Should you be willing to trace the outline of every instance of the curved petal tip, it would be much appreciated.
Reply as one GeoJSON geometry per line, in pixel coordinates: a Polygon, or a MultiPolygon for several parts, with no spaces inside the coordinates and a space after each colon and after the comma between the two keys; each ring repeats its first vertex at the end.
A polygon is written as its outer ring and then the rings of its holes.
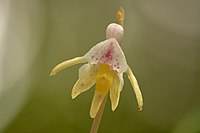
{"type": "Polygon", "coordinates": [[[143,106],[138,106],[138,111],[140,111],[141,112],[143,108],[141,107],[143,106]]]}
{"type": "Polygon", "coordinates": [[[50,74],[49,76],[53,76],[57,74],[58,73],[54,70],[56,69],[53,69],[50,74]]]}
{"type": "Polygon", "coordinates": [[[54,67],[50,74],[50,76],[56,75],[56,74],[65,69],[74,65],[82,63],[86,63],[87,61],[83,58],[85,57],[77,57],[72,59],[71,59],[63,62],[54,67]]]}

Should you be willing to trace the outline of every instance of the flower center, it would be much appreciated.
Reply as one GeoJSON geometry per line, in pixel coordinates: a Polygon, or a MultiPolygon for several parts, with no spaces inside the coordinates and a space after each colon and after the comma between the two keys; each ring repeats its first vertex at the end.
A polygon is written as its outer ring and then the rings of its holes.
{"type": "Polygon", "coordinates": [[[108,88],[109,89],[113,82],[113,78],[116,73],[116,72],[112,70],[110,66],[107,64],[102,64],[100,65],[99,65],[97,69],[97,73],[95,78],[96,82],[96,91],[100,93],[104,93],[107,92],[108,88]]]}

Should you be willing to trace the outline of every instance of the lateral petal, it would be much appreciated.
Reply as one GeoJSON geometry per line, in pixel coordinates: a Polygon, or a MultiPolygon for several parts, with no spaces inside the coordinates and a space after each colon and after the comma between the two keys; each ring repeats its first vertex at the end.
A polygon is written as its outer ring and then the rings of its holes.
{"type": "Polygon", "coordinates": [[[126,72],[130,81],[136,96],[137,101],[138,105],[139,112],[140,110],[141,112],[143,105],[143,101],[142,94],[139,87],[138,83],[131,69],[129,68],[131,67],[128,67],[127,72],[126,72]]]}
{"type": "Polygon", "coordinates": [[[82,63],[86,63],[87,61],[83,58],[85,57],[78,57],[71,59],[63,62],[54,67],[50,74],[50,76],[56,75],[58,73],[64,69],[65,69],[71,66],[82,63]]]}
{"type": "Polygon", "coordinates": [[[81,74],[79,74],[79,78],[77,82],[75,84],[72,90],[72,95],[71,93],[72,99],[73,99],[83,92],[84,92],[91,88],[95,83],[95,78],[96,72],[97,70],[95,65],[90,65],[88,68],[83,71],[82,72],[80,67],[81,74]]]}
{"type": "Polygon", "coordinates": [[[115,74],[112,85],[111,84],[110,91],[110,97],[111,101],[112,111],[113,111],[117,108],[119,101],[120,95],[121,85],[120,80],[117,74],[115,74]]]}
{"type": "Polygon", "coordinates": [[[118,75],[120,82],[120,91],[122,91],[124,84],[123,73],[118,73],[118,75]]]}
{"type": "Polygon", "coordinates": [[[83,65],[79,68],[79,78],[82,78],[84,76],[91,64],[88,63],[83,65]]]}
{"type": "Polygon", "coordinates": [[[91,106],[90,110],[90,114],[91,118],[95,118],[97,113],[98,112],[103,101],[107,93],[107,91],[104,93],[98,92],[96,89],[95,92],[91,106]]]}

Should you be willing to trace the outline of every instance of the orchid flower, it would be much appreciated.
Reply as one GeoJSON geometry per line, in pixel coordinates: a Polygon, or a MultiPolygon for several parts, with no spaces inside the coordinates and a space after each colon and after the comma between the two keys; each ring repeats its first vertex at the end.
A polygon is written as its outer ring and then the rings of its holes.
{"type": "Polygon", "coordinates": [[[131,69],[128,65],[124,54],[119,44],[122,42],[124,31],[123,27],[120,24],[112,23],[107,26],[106,32],[106,40],[101,42],[97,44],[93,47],[83,56],[68,60],[61,63],[56,66],[52,71],[50,75],[55,75],[64,69],[65,69],[74,65],[82,63],[87,63],[80,67],[79,72],[79,79],[75,84],[72,90],[72,99],[76,98],[80,94],[88,90],[96,83],[96,88],[94,96],[92,102],[90,110],[90,115],[93,119],[95,117],[106,95],[109,94],[112,108],[113,112],[117,107],[119,102],[120,97],[120,93],[123,87],[124,83],[123,77],[123,73],[127,74],[132,86],[135,93],[138,105],[139,111],[143,110],[142,109],[143,103],[142,95],[137,81],[131,69]]]}

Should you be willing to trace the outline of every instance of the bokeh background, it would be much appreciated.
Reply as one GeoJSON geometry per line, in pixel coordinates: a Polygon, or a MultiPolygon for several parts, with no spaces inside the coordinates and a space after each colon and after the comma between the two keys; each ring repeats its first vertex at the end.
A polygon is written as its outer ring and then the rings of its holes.
{"type": "Polygon", "coordinates": [[[78,70],[81,65],[74,66],[66,70],[54,77],[49,77],[50,70],[57,64],[67,59],[83,55],[93,46],[99,42],[105,40],[105,30],[108,24],[112,22],[116,22],[115,13],[117,9],[121,6],[125,9],[126,13],[125,20],[125,35],[122,47],[125,53],[128,62],[134,71],[139,82],[144,98],[144,108],[142,112],[138,112],[134,93],[126,75],[124,75],[125,81],[125,85],[121,94],[119,106],[115,112],[111,112],[110,102],[108,99],[105,109],[102,121],[100,126],[99,133],[200,133],[200,0],[175,0],[171,1],[163,0],[153,0],[149,1],[137,0],[98,0],[91,1],[73,0],[0,0],[0,133],[88,133],[93,120],[89,117],[89,111],[94,91],[94,87],[90,90],[84,93],[74,100],[71,99],[71,90],[78,77],[78,70]]]}

